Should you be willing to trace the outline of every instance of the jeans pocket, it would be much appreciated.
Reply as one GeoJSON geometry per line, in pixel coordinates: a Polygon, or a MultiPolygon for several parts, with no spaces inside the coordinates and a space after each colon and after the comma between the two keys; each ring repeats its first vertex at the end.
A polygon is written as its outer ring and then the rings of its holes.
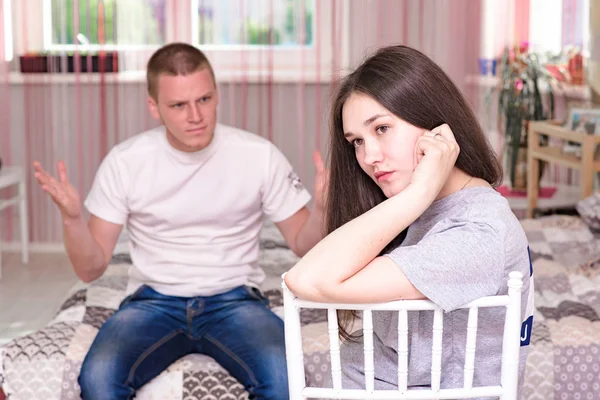
{"type": "Polygon", "coordinates": [[[244,288],[248,293],[249,296],[254,300],[262,302],[265,306],[269,306],[269,300],[258,288],[250,286],[245,285],[244,288]]]}
{"type": "Polygon", "coordinates": [[[148,286],[144,284],[139,287],[131,294],[123,299],[119,306],[119,309],[138,298],[143,291],[148,287],[148,286]]]}

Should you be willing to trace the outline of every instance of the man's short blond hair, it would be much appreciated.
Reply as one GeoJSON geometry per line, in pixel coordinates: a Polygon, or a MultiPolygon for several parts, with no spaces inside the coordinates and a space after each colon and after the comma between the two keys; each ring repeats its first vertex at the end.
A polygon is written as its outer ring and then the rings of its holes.
{"type": "Polygon", "coordinates": [[[209,69],[214,82],[216,83],[213,69],[204,53],[194,46],[184,43],[177,42],[166,45],[157,50],[150,58],[147,65],[147,89],[150,96],[156,100],[158,96],[157,82],[160,75],[167,75],[174,76],[191,74],[205,68],[209,69]]]}

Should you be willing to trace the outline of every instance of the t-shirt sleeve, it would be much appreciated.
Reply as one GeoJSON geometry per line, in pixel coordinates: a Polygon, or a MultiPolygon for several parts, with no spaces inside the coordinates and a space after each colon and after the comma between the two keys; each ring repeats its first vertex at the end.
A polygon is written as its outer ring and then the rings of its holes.
{"type": "Polygon", "coordinates": [[[264,214],[274,222],[280,222],[290,217],[307,204],[311,198],[310,194],[302,183],[289,162],[277,147],[270,143],[269,145],[267,169],[265,182],[262,192],[262,206],[264,214]]]}
{"type": "Polygon", "coordinates": [[[124,177],[125,172],[119,165],[116,152],[113,148],[102,162],[97,172],[91,189],[85,201],[85,206],[90,213],[102,219],[112,223],[124,225],[126,223],[128,215],[127,195],[125,190],[124,177]]]}
{"type": "Polygon", "coordinates": [[[489,224],[469,221],[456,221],[448,219],[438,223],[421,241],[414,245],[398,247],[385,255],[393,260],[412,284],[426,297],[448,312],[480,297],[496,295],[500,290],[504,273],[504,259],[503,244],[499,234],[489,224]]]}

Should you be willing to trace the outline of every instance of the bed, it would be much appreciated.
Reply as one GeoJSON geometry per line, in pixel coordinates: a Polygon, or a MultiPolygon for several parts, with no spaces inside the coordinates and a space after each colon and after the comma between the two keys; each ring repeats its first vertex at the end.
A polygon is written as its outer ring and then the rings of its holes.
{"type": "MultiPolygon", "coordinates": [[[[569,216],[551,216],[522,222],[528,236],[534,265],[536,313],[525,377],[524,399],[597,399],[600,390],[600,235],[595,235],[580,218],[569,216]]],[[[35,333],[13,340],[0,349],[0,385],[10,400],[79,399],[78,374],[84,357],[100,326],[116,309],[124,296],[130,262],[128,254],[118,254],[113,259],[105,275],[91,284],[74,290],[68,297],[52,321],[35,333]]],[[[220,399],[224,400],[247,399],[245,389],[211,358],[203,355],[189,355],[177,361],[139,391],[137,399],[220,399]]],[[[261,265],[268,274],[262,289],[275,313],[282,316],[281,274],[292,266],[296,260],[274,225],[266,225],[261,234],[261,265]]],[[[328,341],[325,312],[318,310],[303,310],[301,317],[303,327],[306,377],[311,385],[321,386],[329,373],[328,341]]]]}

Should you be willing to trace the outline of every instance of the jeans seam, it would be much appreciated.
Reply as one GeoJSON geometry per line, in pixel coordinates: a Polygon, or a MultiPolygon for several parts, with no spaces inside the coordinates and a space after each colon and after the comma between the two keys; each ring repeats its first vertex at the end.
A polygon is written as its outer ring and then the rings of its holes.
{"type": "Polygon", "coordinates": [[[219,348],[224,352],[243,368],[249,376],[254,386],[258,386],[259,384],[251,369],[234,353],[221,343],[217,340],[206,334],[205,339],[212,343],[219,348]]]}
{"type": "Polygon", "coordinates": [[[193,316],[192,316],[190,311],[191,307],[190,306],[190,302],[193,300],[188,300],[186,303],[186,319],[188,331],[190,334],[191,335],[193,331],[192,330],[192,322],[193,316]]]}
{"type": "Polygon", "coordinates": [[[129,372],[127,380],[125,383],[127,386],[131,386],[135,372],[141,363],[149,356],[159,347],[173,338],[180,333],[185,333],[180,328],[179,330],[172,332],[158,341],[154,344],[141,355],[136,361],[131,368],[129,372]]]}
{"type": "Polygon", "coordinates": [[[195,310],[191,309],[190,302],[192,302],[192,300],[188,300],[186,303],[186,320],[189,333],[188,337],[193,337],[193,318],[198,315],[202,313],[204,309],[204,300],[201,301],[199,305],[199,309],[195,310]]]}

